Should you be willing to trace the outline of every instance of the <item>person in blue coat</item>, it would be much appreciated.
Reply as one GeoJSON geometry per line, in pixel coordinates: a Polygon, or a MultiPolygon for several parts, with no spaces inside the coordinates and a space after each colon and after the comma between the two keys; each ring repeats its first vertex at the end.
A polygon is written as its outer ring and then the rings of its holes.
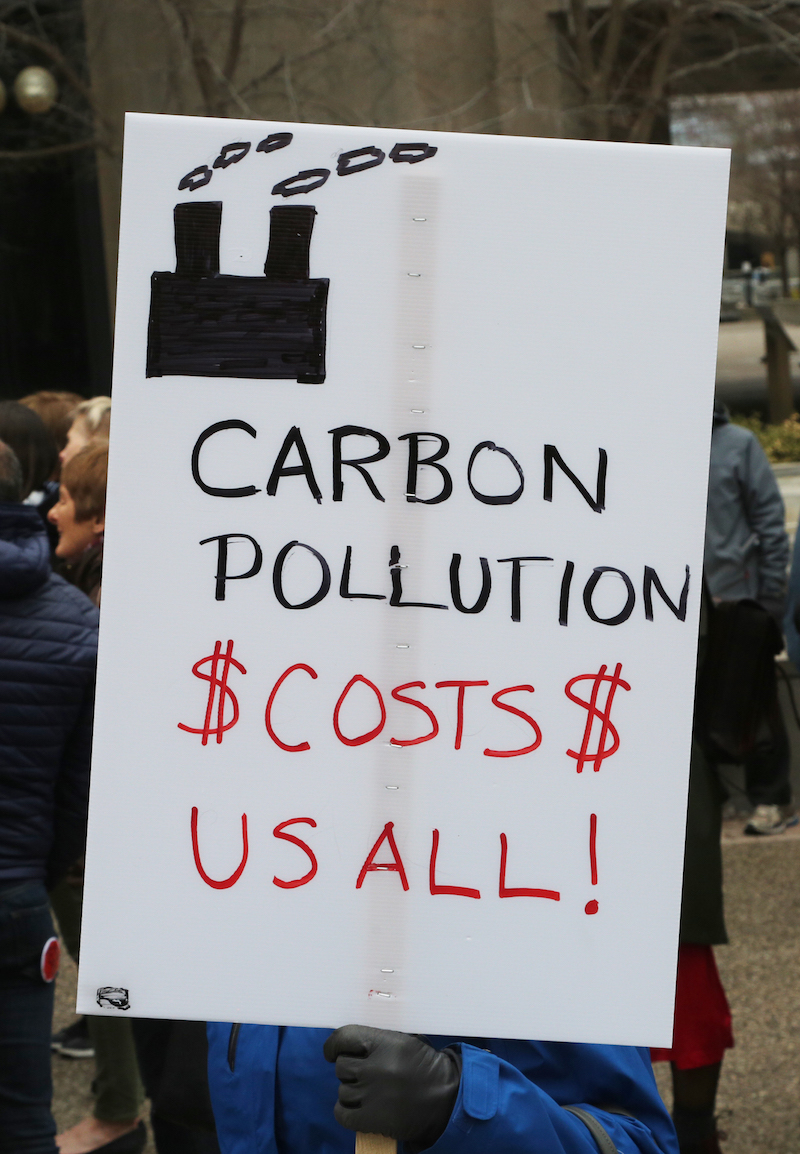
{"type": "Polygon", "coordinates": [[[678,1154],[673,1124],[658,1094],[647,1050],[633,1047],[510,1040],[424,1037],[363,1026],[345,1026],[338,1030],[208,1023],[209,1083],[221,1154],[353,1154],[354,1130],[384,1134],[401,1140],[404,1154],[428,1150],[435,1154],[597,1154],[598,1150],[623,1154],[678,1154]]]}
{"type": "Polygon", "coordinates": [[[54,985],[59,949],[49,909],[48,894],[84,852],[87,813],[98,622],[98,611],[85,596],[51,571],[49,543],[37,509],[21,504],[25,481],[21,464],[10,447],[0,441],[0,1154],[57,1154],[54,1120],[51,1111],[52,1084],[50,1042],[54,985]]]}

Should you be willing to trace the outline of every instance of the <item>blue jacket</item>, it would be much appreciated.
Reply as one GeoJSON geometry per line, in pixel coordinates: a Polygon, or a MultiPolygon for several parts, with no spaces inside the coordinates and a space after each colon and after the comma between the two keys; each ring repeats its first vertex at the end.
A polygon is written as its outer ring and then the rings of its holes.
{"type": "MultiPolygon", "coordinates": [[[[464,1063],[458,1098],[448,1128],[431,1149],[431,1154],[597,1154],[597,1145],[583,1122],[560,1107],[581,1105],[595,1114],[614,1141],[620,1154],[678,1154],[673,1125],[659,1096],[647,1050],[628,1047],[491,1039],[436,1038],[427,1039],[438,1048],[457,1045],[464,1063]],[[620,1108],[634,1117],[610,1113],[601,1106],[620,1108]]],[[[332,1113],[339,1089],[333,1066],[326,1062],[321,1051],[329,1030],[245,1025],[236,1034],[230,1023],[209,1023],[209,1084],[222,1154],[353,1154],[354,1135],[337,1124],[332,1113]]]]}
{"type": "Polygon", "coordinates": [[[85,595],[51,572],[48,538],[36,508],[0,501],[0,887],[24,880],[40,880],[51,886],[83,852],[87,808],[98,619],[98,611],[85,595]]]}

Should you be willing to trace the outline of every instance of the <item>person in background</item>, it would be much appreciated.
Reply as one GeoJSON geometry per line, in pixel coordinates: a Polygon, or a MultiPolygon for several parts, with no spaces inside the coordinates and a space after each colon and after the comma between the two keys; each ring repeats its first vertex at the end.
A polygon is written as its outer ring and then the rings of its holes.
{"type": "MultiPolygon", "coordinates": [[[[97,1072],[93,1087],[95,1099],[94,1113],[58,1136],[60,1154],[138,1154],[146,1143],[146,1131],[140,1116],[144,1100],[131,1025],[129,1020],[89,1015],[76,1021],[53,1040],[53,1048],[66,1056],[95,1055],[97,1072]]],[[[99,606],[100,600],[108,450],[106,441],[97,441],[80,450],[63,465],[58,500],[48,514],[59,535],[55,554],[63,563],[63,575],[99,606]]],[[[83,858],[76,862],[64,882],[50,893],[51,901],[69,952],[78,961],[83,883],[83,858]]]]}
{"type": "MultiPolygon", "coordinates": [[[[728,943],[724,914],[721,838],[722,809],[727,795],[714,766],[706,756],[699,741],[694,738],[691,751],[673,1039],[670,1049],[651,1049],[652,1061],[670,1061],[673,1091],[673,1117],[682,1154],[721,1154],[715,1114],[717,1091],[725,1050],[734,1046],[730,1008],[718,973],[713,946],[728,943]]],[[[709,607],[705,592],[701,607],[698,655],[698,674],[702,674],[707,648],[709,607]]]]}
{"type": "Polygon", "coordinates": [[[101,439],[108,440],[110,426],[111,398],[106,396],[97,396],[80,404],[73,410],[71,423],[67,435],[66,443],[59,455],[62,466],[74,455],[93,441],[101,439]]]}
{"type": "MultiPolygon", "coordinates": [[[[786,577],[789,550],[783,501],[766,455],[752,432],[731,423],[725,405],[715,402],[711,447],[704,566],[705,579],[713,602],[755,599],[782,627],[785,609],[786,577]]],[[[791,804],[789,742],[778,699],[777,682],[773,663],[763,716],[753,751],[744,759],[746,794],[755,811],[745,827],[745,833],[756,835],[779,834],[799,820],[791,804]]]]}
{"type": "Polygon", "coordinates": [[[22,486],[23,502],[38,508],[45,494],[45,485],[58,467],[58,455],[54,439],[40,417],[29,408],[16,401],[1,401],[0,406],[0,439],[12,449],[21,465],[23,477],[22,486]]]}
{"type": "Polygon", "coordinates": [[[47,516],[58,532],[58,542],[55,553],[64,564],[63,574],[99,607],[102,572],[103,538],[105,523],[106,484],[108,464],[108,447],[106,441],[97,441],[80,450],[63,465],[58,499],[47,516]]]}
{"type": "MultiPolygon", "coordinates": [[[[58,455],[64,449],[74,410],[84,399],[72,392],[41,391],[19,399],[19,403],[30,409],[38,415],[52,436],[58,455]]],[[[57,460],[53,471],[45,482],[41,499],[38,504],[38,510],[44,521],[54,554],[57,538],[56,531],[46,518],[58,495],[58,483],[60,471],[60,460],[57,460]]]]}
{"type": "Polygon", "coordinates": [[[786,611],[784,622],[784,629],[788,654],[796,669],[800,672],[800,523],[795,535],[792,557],[786,611]]]}
{"type": "Polygon", "coordinates": [[[19,403],[26,406],[39,416],[52,435],[59,453],[65,448],[69,430],[73,420],[73,414],[76,408],[83,403],[84,398],[72,392],[64,392],[43,390],[20,398],[19,403]]]}
{"type": "Polygon", "coordinates": [[[27,481],[14,451],[0,442],[0,1154],[56,1154],[55,1125],[51,1111],[52,1085],[50,1038],[53,1007],[53,985],[59,956],[47,895],[83,851],[87,814],[98,612],[88,599],[51,571],[48,541],[38,512],[21,502],[27,481]]]}

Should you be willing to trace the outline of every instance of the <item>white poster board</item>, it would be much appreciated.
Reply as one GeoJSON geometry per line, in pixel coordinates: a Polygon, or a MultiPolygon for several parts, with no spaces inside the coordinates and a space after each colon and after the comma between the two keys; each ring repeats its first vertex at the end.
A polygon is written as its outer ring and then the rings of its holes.
{"type": "Polygon", "coordinates": [[[728,157],[714,150],[132,115],[126,128],[107,535],[79,1000],[83,1012],[335,1027],[348,1021],[433,1033],[666,1045],[670,1044],[728,157]]]}

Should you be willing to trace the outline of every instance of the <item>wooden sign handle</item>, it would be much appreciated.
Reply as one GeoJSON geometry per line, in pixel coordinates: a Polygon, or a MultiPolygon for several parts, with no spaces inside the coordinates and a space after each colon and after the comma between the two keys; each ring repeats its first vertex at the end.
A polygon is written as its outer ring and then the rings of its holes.
{"type": "Polygon", "coordinates": [[[356,1154],[397,1154],[397,1145],[396,1140],[381,1135],[364,1133],[356,1133],[356,1154]]]}

